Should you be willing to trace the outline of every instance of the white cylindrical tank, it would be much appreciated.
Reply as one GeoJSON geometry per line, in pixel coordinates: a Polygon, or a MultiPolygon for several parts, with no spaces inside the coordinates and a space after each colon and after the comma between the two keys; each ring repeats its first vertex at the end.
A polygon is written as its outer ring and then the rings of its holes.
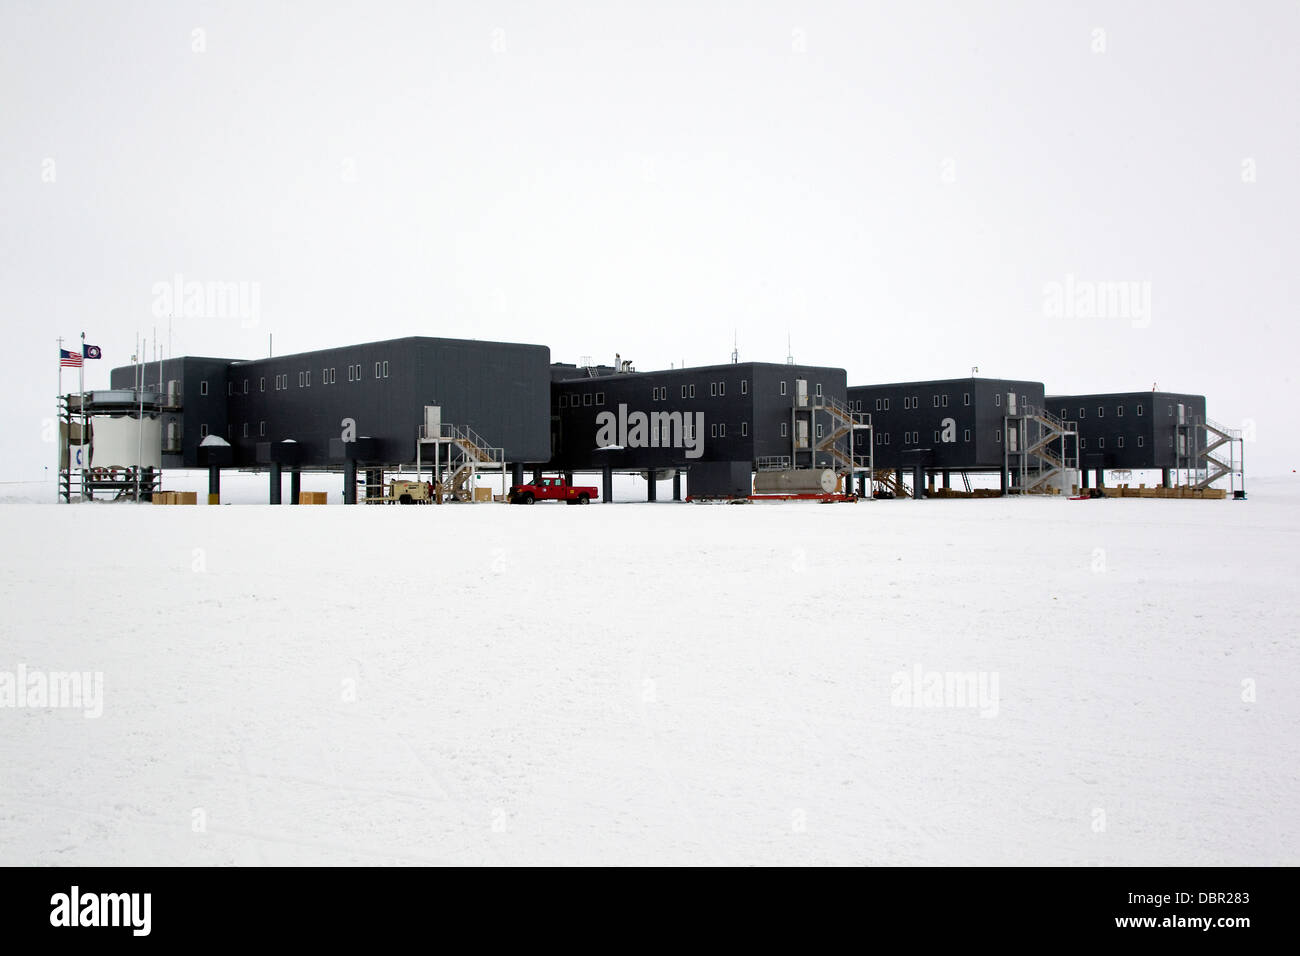
{"type": "Polygon", "coordinates": [[[817,494],[834,492],[836,485],[836,476],[832,469],[783,469],[756,472],[754,484],[755,494],[817,494]]]}

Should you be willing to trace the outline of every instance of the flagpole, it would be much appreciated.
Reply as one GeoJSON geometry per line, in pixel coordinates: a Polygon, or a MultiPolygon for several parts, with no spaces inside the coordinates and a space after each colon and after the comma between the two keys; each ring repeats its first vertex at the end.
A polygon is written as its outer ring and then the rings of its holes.
{"type": "MultiPolygon", "coordinates": [[[[61,405],[63,400],[62,385],[63,351],[62,347],[63,339],[60,335],[58,339],[59,355],[59,367],[58,390],[56,398],[56,412],[58,416],[60,425],[62,424],[61,405]]],[[[62,439],[58,444],[56,471],[56,503],[61,499],[61,480],[63,445],[62,439]]],[[[65,438],[70,441],[70,433],[65,438]]]]}
{"type": "Polygon", "coordinates": [[[83,451],[83,459],[81,471],[81,497],[83,502],[88,500],[87,489],[89,459],[85,454],[88,423],[85,404],[84,375],[85,353],[85,335],[84,330],[81,334],[81,341],[79,371],[79,406],[82,418],[81,447],[83,451]]]}
{"type": "MultiPolygon", "coordinates": [[[[137,466],[135,470],[135,503],[140,504],[140,477],[142,465],[143,417],[144,374],[142,366],[141,379],[141,386],[138,393],[139,409],[137,454],[137,466]]],[[[157,345],[155,341],[155,350],[157,345]]]]}

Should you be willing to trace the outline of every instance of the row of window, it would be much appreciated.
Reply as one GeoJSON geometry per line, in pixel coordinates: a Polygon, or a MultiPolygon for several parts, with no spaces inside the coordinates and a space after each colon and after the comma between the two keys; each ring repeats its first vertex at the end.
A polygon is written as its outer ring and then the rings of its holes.
{"type": "MultiPolygon", "coordinates": [[[[891,432],[875,431],[875,444],[880,445],[891,445],[891,432]]],[[[905,444],[920,444],[919,430],[911,430],[903,433],[905,444]]],[[[969,443],[972,439],[972,430],[968,428],[963,430],[963,441],[969,443]]],[[[942,441],[940,429],[933,432],[933,440],[936,444],[942,441]]],[[[997,441],[1001,442],[1001,431],[999,430],[996,437],[997,441]]]]}
{"type": "MultiPolygon", "coordinates": [[[[560,408],[591,406],[604,406],[606,393],[599,391],[594,393],[589,392],[560,393],[558,403],[560,408]]],[[[667,401],[669,388],[665,386],[652,386],[651,401],[667,401]]],[[[725,397],[725,381],[710,382],[710,397],[725,397]]],[[[680,386],[681,399],[694,399],[696,395],[696,384],[684,384],[680,386]]],[[[748,395],[748,380],[740,380],[740,394],[748,395]]],[[[780,382],[780,394],[788,395],[786,382],[780,382]]],[[[815,393],[818,397],[822,396],[822,384],[815,384],[815,393]]]]}
{"type": "MultiPolygon", "coordinates": [[[[1125,406],[1121,404],[1116,406],[1116,417],[1123,417],[1125,413],[1125,406]]],[[[1078,420],[1084,420],[1086,417],[1086,407],[1080,407],[1078,411],[1078,420]]],[[[1105,411],[1105,406],[1097,406],[1097,418],[1104,417],[1105,411]]],[[[1144,406],[1140,404],[1136,406],[1136,413],[1139,417],[1144,415],[1144,406]]],[[[1060,416],[1064,419],[1068,417],[1068,410],[1062,407],[1060,416]]]]}
{"type": "MultiPolygon", "coordinates": [[[[949,406],[949,396],[945,394],[933,394],[932,399],[932,408],[945,408],[949,406]]],[[[904,396],[904,410],[912,410],[921,408],[919,396],[904,396]]],[[[890,398],[875,398],[875,411],[890,411],[890,398]]],[[[857,411],[863,411],[863,400],[857,400],[849,403],[852,410],[857,411]]],[[[963,393],[963,405],[968,406],[972,403],[970,393],[963,393]]],[[[1001,404],[1000,395],[996,403],[1001,404]]]]}
{"type": "MultiPolygon", "coordinates": [[[[1123,449],[1125,446],[1125,436],[1115,436],[1115,447],[1123,449]]],[[[1097,437],[1096,440],[1098,450],[1106,447],[1104,437],[1097,437]]],[[[1082,451],[1088,447],[1088,439],[1080,438],[1078,442],[1082,451]]],[[[1137,436],[1137,447],[1144,447],[1144,436],[1137,436]]],[[[1172,436],[1169,443],[1172,445],[1172,436]]]]}
{"type": "MultiPolygon", "coordinates": [[[[374,379],[390,378],[390,361],[375,361],[374,366],[374,379]]],[[[327,385],[336,383],[336,367],[325,367],[321,369],[320,382],[327,385]]],[[[363,381],[363,364],[348,365],[348,382],[363,381]]],[[[289,388],[289,373],[283,373],[273,376],[273,389],[278,391],[289,388]]],[[[312,370],[305,370],[298,373],[298,387],[310,387],[312,383],[312,370]]],[[[200,395],[205,396],[209,395],[209,386],[207,381],[200,381],[200,395]]],[[[245,378],[242,382],[242,394],[248,394],[250,390],[250,380],[245,378]]],[[[259,392],[265,392],[267,380],[265,376],[259,378],[259,392]]],[[[236,394],[234,382],[228,382],[228,397],[236,394]]]]}

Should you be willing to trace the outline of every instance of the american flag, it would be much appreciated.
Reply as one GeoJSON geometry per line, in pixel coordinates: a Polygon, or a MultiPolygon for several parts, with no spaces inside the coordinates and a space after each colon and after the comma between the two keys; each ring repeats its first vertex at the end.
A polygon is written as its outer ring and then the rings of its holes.
{"type": "Polygon", "coordinates": [[[78,368],[82,367],[83,359],[81,353],[60,349],[60,367],[69,367],[78,368]]]}

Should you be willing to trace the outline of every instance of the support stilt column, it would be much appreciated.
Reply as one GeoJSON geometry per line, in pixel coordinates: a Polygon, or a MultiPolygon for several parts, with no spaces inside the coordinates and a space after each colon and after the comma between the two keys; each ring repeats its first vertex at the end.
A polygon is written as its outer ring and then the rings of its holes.
{"type": "Polygon", "coordinates": [[[208,504],[220,504],[220,468],[214,465],[209,467],[209,479],[208,504]]]}
{"type": "Polygon", "coordinates": [[[672,497],[672,501],[682,501],[682,473],[680,469],[675,469],[673,474],[672,497]]]}
{"type": "Polygon", "coordinates": [[[347,460],[344,464],[344,477],[343,500],[344,504],[356,505],[357,501],[357,463],[353,460],[347,460]]]}
{"type": "Polygon", "coordinates": [[[647,487],[647,501],[652,502],[657,501],[657,472],[652,468],[648,473],[649,477],[647,487]]]}
{"type": "Polygon", "coordinates": [[[301,471],[297,468],[292,468],[290,474],[290,504],[295,505],[300,504],[301,482],[301,471]]]}
{"type": "Polygon", "coordinates": [[[272,505],[280,505],[282,502],[282,471],[279,463],[271,463],[269,471],[269,503],[272,505]]]}
{"type": "Polygon", "coordinates": [[[602,502],[607,503],[612,502],[613,494],[613,470],[611,465],[606,464],[602,466],[602,502]]]}

